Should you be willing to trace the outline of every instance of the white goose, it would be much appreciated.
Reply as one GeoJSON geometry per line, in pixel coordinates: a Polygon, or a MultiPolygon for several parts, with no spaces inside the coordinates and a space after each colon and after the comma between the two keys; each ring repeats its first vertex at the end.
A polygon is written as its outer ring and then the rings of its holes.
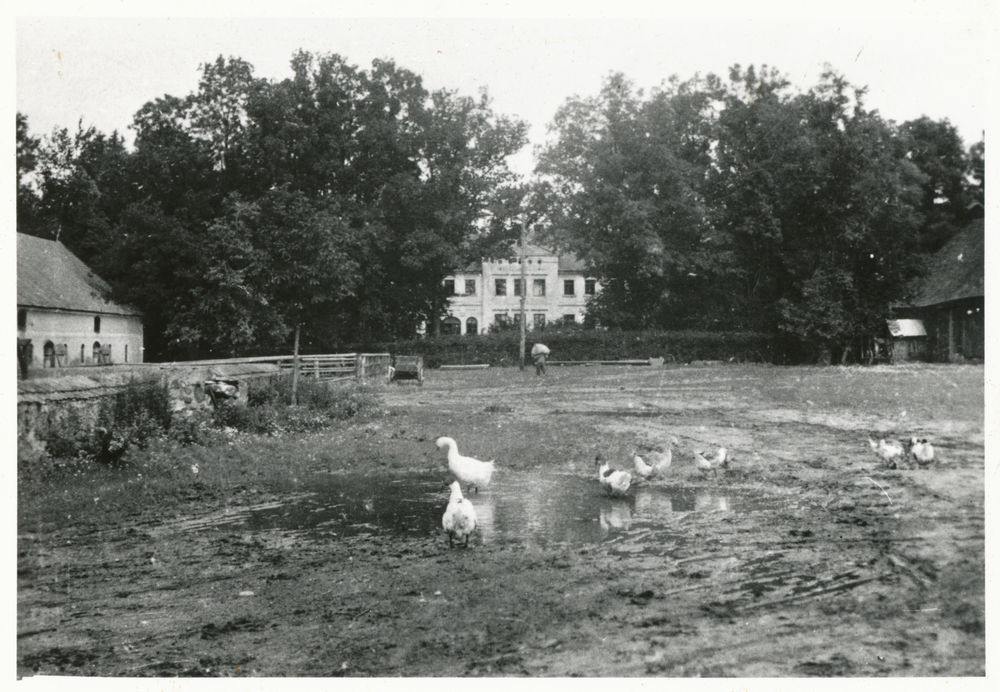
{"type": "Polygon", "coordinates": [[[934,459],[934,449],[931,443],[926,439],[919,439],[911,436],[909,453],[916,462],[921,466],[931,464],[934,459]]]}
{"type": "Polygon", "coordinates": [[[598,454],[595,462],[598,467],[598,474],[599,480],[609,495],[616,495],[621,496],[625,495],[630,486],[632,478],[630,473],[623,471],[618,471],[611,469],[607,461],[603,460],[602,456],[598,454]]]}
{"type": "Polygon", "coordinates": [[[453,547],[453,539],[463,540],[467,548],[469,537],[476,527],[477,519],[475,510],[471,502],[463,497],[460,483],[456,480],[451,485],[451,491],[450,500],[442,519],[442,525],[449,537],[449,547],[453,547]]]}
{"type": "Polygon", "coordinates": [[[477,494],[480,487],[485,488],[489,485],[496,465],[493,460],[485,462],[459,454],[455,440],[449,437],[439,437],[436,442],[437,448],[448,447],[448,464],[449,468],[456,478],[468,487],[474,487],[477,494]]]}
{"type": "Polygon", "coordinates": [[[670,445],[664,453],[656,450],[652,450],[645,452],[646,459],[633,452],[633,461],[638,475],[645,479],[651,479],[662,476],[670,466],[672,461],[672,446],[679,444],[678,438],[672,436],[670,445]]]}
{"type": "Polygon", "coordinates": [[[883,438],[877,443],[869,436],[869,443],[872,450],[891,468],[896,468],[897,462],[902,460],[904,454],[904,450],[901,443],[893,439],[887,440],[883,438]]]}
{"type": "Polygon", "coordinates": [[[709,459],[704,456],[702,451],[695,451],[694,455],[696,466],[703,474],[710,470],[717,476],[717,469],[721,467],[728,467],[728,450],[723,447],[719,447],[714,458],[709,459]]]}
{"type": "Polygon", "coordinates": [[[632,459],[635,467],[636,474],[643,479],[650,479],[656,475],[656,470],[655,466],[646,463],[644,459],[633,451],[632,459]]]}

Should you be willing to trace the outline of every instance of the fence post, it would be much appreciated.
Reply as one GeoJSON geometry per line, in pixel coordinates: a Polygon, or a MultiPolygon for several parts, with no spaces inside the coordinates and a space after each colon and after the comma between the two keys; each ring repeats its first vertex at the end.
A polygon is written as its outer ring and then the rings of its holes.
{"type": "Polygon", "coordinates": [[[299,347],[300,325],[296,325],[295,333],[293,359],[292,388],[291,396],[292,402],[292,406],[295,407],[298,405],[297,395],[299,371],[299,347]]]}

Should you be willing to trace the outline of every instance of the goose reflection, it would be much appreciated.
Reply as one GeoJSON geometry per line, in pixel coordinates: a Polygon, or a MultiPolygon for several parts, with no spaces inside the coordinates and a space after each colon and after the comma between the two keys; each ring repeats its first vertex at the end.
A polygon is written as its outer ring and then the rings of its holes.
{"type": "Polygon", "coordinates": [[[632,507],[626,502],[609,502],[601,505],[599,517],[601,527],[605,531],[624,531],[630,528],[632,521],[632,507]]]}
{"type": "Polygon", "coordinates": [[[706,493],[695,496],[695,511],[704,511],[708,512],[715,511],[728,511],[730,508],[730,502],[729,497],[720,495],[706,493]]]}

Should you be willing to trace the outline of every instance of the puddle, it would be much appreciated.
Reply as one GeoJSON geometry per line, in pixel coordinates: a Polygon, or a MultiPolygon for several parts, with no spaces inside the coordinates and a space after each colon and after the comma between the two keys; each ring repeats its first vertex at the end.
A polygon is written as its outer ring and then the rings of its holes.
{"type": "MultiPolygon", "coordinates": [[[[608,498],[595,479],[574,474],[536,471],[514,472],[498,473],[489,489],[468,496],[477,511],[478,522],[476,540],[482,544],[512,544],[545,546],[599,543],[631,534],[638,546],[647,541],[661,546],[668,535],[684,536],[689,519],[710,512],[743,512],[777,508],[783,501],[776,498],[747,497],[723,490],[684,488],[661,482],[634,486],[626,498],[608,498]]],[[[306,492],[287,502],[266,504],[191,521],[177,527],[183,530],[207,530],[240,527],[253,531],[279,530],[325,538],[363,534],[384,534],[423,537],[439,533],[452,478],[445,472],[389,476],[317,475],[306,492]]]]}

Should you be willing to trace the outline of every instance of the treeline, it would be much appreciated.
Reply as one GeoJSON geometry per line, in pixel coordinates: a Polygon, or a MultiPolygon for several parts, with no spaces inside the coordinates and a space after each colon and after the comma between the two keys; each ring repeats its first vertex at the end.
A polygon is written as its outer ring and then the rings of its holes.
{"type": "Polygon", "coordinates": [[[739,330],[783,335],[815,354],[853,350],[859,357],[865,341],[882,331],[891,306],[904,299],[923,269],[923,256],[940,248],[965,222],[969,203],[983,200],[984,142],[966,149],[951,123],[923,118],[897,125],[864,106],[864,92],[830,70],[809,91],[797,91],[776,71],[734,66],[725,80],[712,75],[683,82],[675,79],[645,95],[620,74],[608,77],[599,96],[570,98],[554,117],[552,141],[540,152],[533,202],[552,242],[574,251],[595,269],[604,287],[589,311],[602,325],[630,330],[689,328],[739,330]]]}
{"type": "Polygon", "coordinates": [[[114,297],[144,311],[147,360],[237,356],[287,350],[296,326],[303,325],[303,344],[337,340],[412,337],[420,323],[431,321],[444,308],[443,278],[460,264],[508,246],[503,209],[505,191],[517,184],[505,160],[526,144],[527,124],[495,113],[485,90],[475,99],[448,90],[426,91],[419,76],[388,61],[375,61],[369,71],[356,68],[339,56],[297,53],[291,61],[293,76],[280,82],[256,78],[249,63],[233,58],[204,65],[198,91],[183,98],[168,95],[148,102],[134,117],[135,146],[129,151],[118,132],[106,135],[92,128],[60,129],[43,139],[31,137],[25,115],[17,117],[18,231],[61,241],[114,287],[114,297]]]}
{"type": "Polygon", "coordinates": [[[339,56],[297,53],[291,62],[293,76],[280,82],[256,78],[250,65],[236,57],[204,65],[198,91],[185,97],[163,96],[147,103],[134,117],[135,147],[129,150],[121,136],[78,127],[35,139],[23,114],[17,119],[18,231],[59,239],[112,284],[116,298],[144,310],[148,360],[247,355],[287,350],[299,325],[304,349],[315,351],[346,343],[400,342],[446,314],[443,278],[480,257],[509,256],[521,222],[530,222],[536,240],[581,256],[605,288],[588,307],[588,320],[614,329],[723,331],[773,335],[805,352],[859,350],[923,271],[923,257],[942,246],[964,223],[968,205],[984,198],[984,142],[966,149],[951,123],[922,118],[899,125],[865,107],[863,92],[832,71],[806,92],[795,88],[775,70],[733,67],[727,78],[672,79],[646,95],[621,75],[610,75],[598,96],[569,98],[555,115],[532,181],[517,180],[505,160],[527,143],[525,123],[494,112],[485,90],[478,98],[424,89],[420,77],[385,60],[361,70],[339,56]]]}

